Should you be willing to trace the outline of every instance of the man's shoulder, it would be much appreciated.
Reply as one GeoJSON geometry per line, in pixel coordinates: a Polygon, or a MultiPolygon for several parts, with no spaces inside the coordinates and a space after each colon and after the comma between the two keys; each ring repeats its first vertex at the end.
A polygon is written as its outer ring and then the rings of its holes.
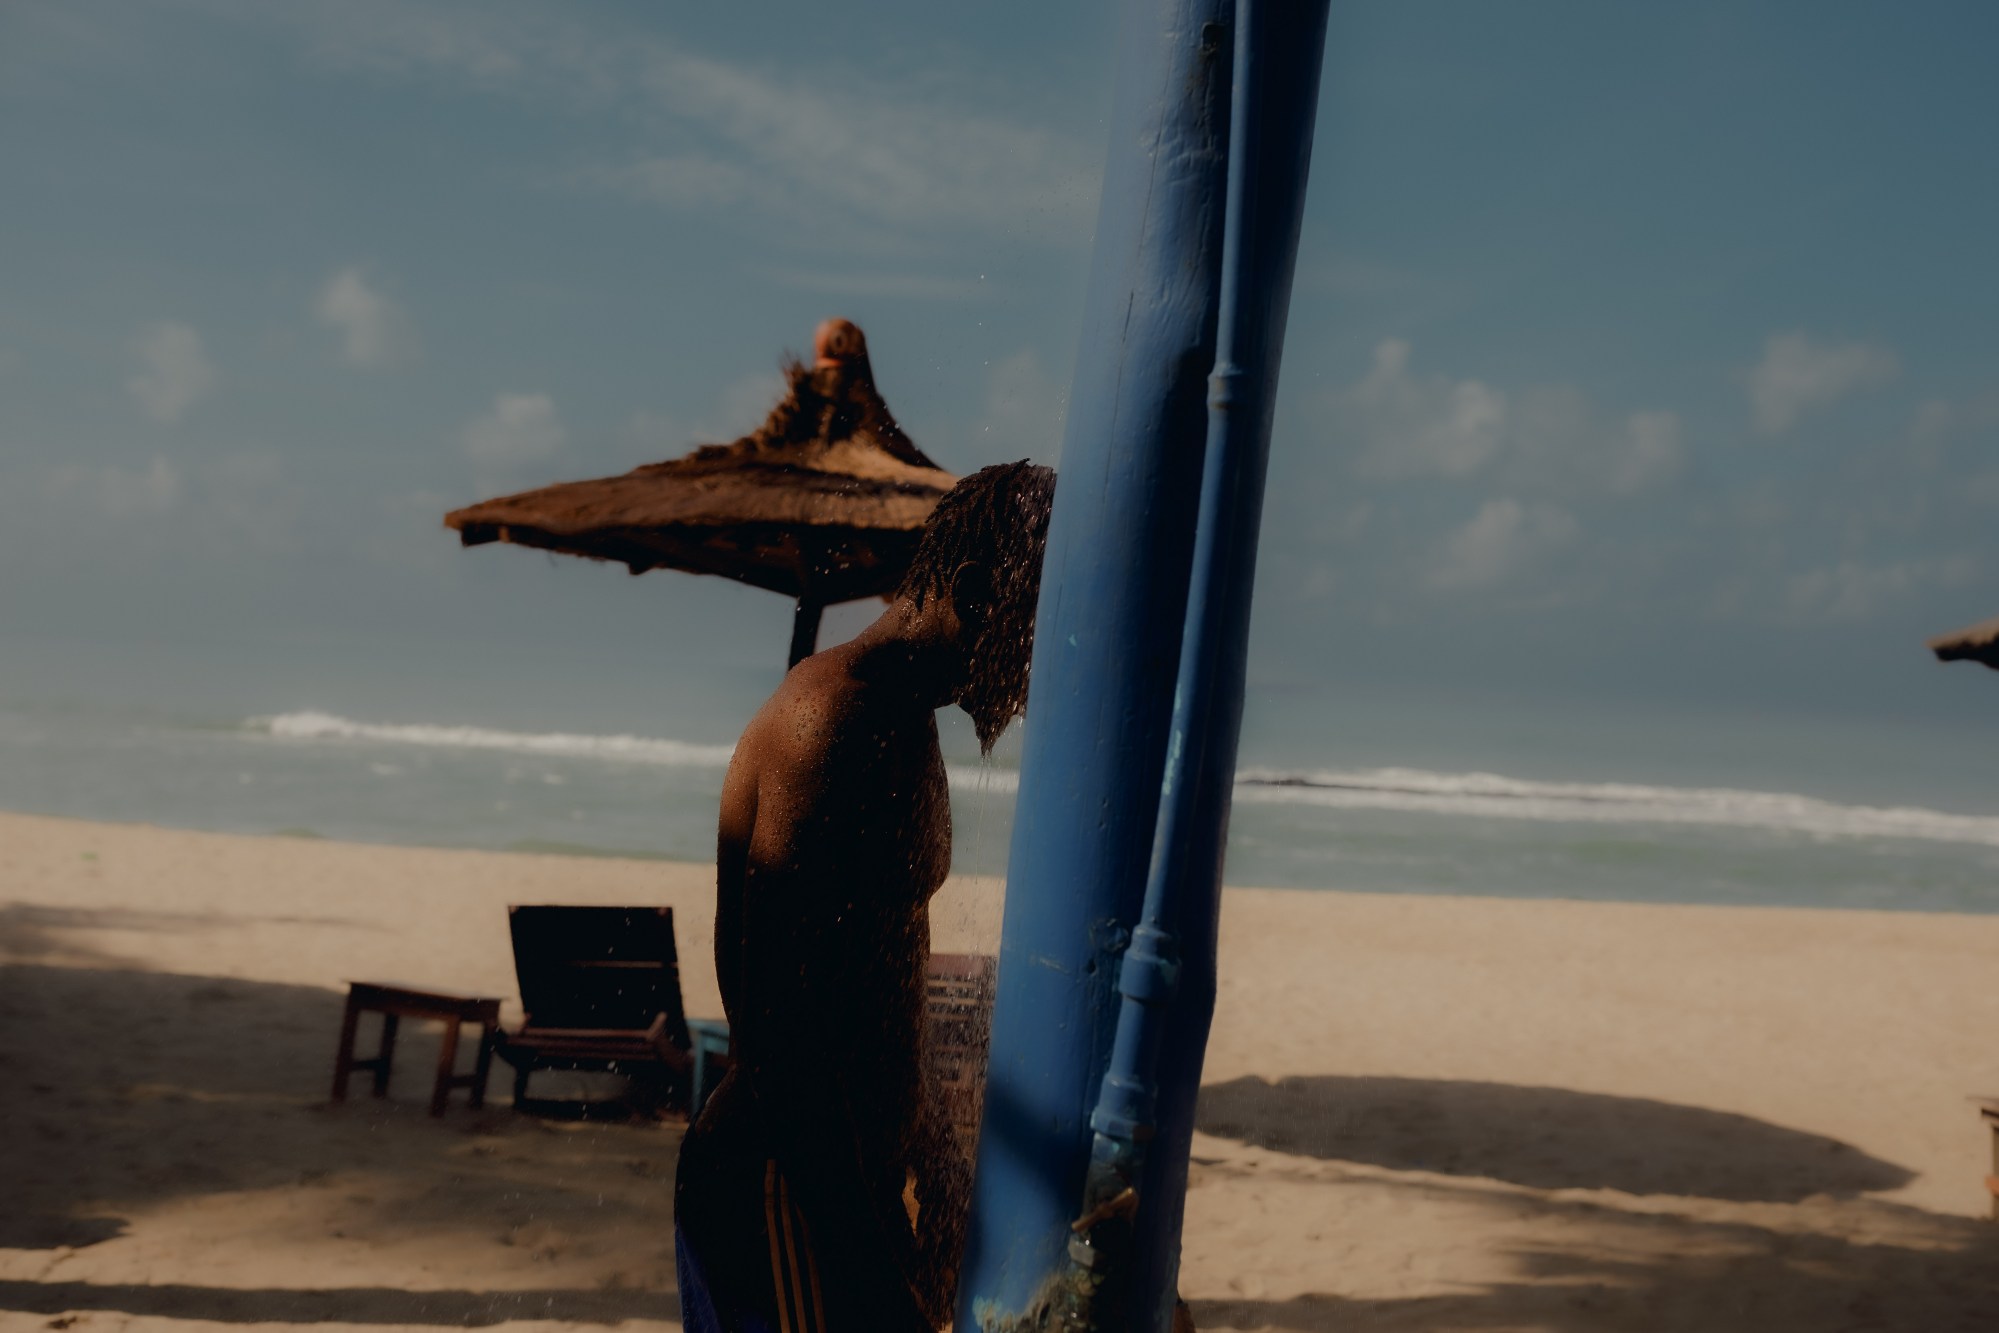
{"type": "Polygon", "coordinates": [[[740,745],[759,758],[783,758],[796,764],[837,750],[843,742],[869,731],[866,691],[840,661],[824,653],[805,660],[792,669],[746,728],[740,745]]]}

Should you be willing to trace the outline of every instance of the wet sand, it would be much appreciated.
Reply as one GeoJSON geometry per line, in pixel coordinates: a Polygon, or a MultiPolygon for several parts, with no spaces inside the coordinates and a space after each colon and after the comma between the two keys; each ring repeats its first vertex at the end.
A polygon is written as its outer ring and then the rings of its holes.
{"type": "MultiPolygon", "coordinates": [[[[1203,1329],[1978,1330],[1999,1325],[1999,1228],[1984,1220],[1988,1138],[1965,1095],[1999,1090],[1999,918],[1427,898],[1238,889],[1225,900],[1222,986],[1195,1153],[1182,1284],[1203,1329]]],[[[0,1328],[204,1328],[677,1327],[669,1225],[676,1126],[556,1122],[510,1113],[502,1070],[485,1110],[424,1114],[435,1037],[407,1023],[390,1100],[325,1100],[344,980],[381,977],[514,996],[504,908],[511,902],[666,903],[675,907],[689,1012],[719,1013],[709,955],[712,869],[700,865],[355,846],[287,838],[243,838],[0,814],[0,1328]]],[[[937,948],[987,947],[998,931],[995,886],[965,881],[939,900],[937,948]]]]}

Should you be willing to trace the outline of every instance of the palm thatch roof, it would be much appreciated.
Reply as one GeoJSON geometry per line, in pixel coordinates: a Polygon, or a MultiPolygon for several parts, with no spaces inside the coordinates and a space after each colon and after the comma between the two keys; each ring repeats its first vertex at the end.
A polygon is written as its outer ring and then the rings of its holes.
{"type": "Polygon", "coordinates": [[[1939,661],[1966,660],[1975,661],[1999,670],[1999,618],[1994,618],[1956,632],[1932,638],[1927,644],[1939,661]]]}
{"type": "Polygon", "coordinates": [[[844,321],[828,321],[819,332],[814,366],[791,361],[786,365],[787,392],[759,428],[729,444],[704,446],[679,459],[646,465],[619,476],[556,484],[455,510],[444,517],[466,546],[505,542],[625,564],[633,575],[657,567],[721,575],[820,606],[894,591],[908,565],[923,525],[938,500],[957,480],[921,452],[901,429],[876,389],[861,330],[844,321]]]}

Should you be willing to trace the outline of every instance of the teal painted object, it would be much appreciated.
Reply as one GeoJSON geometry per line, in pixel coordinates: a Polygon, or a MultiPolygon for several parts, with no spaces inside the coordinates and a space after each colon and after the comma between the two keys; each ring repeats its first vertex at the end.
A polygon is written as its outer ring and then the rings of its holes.
{"type": "Polygon", "coordinates": [[[693,1068],[690,1081],[689,1120],[698,1117],[717,1080],[712,1077],[710,1065],[712,1057],[728,1055],[730,1039],[728,1024],[722,1020],[688,1019],[687,1025],[692,1047],[693,1068]]]}

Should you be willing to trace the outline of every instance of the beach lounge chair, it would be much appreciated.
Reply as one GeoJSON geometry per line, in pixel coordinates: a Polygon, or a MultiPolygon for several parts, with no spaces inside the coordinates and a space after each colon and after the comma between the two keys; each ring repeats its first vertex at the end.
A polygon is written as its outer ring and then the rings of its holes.
{"type": "MultiPolygon", "coordinates": [[[[519,1029],[498,1034],[494,1052],[515,1069],[514,1099],[517,1106],[526,1104],[530,1076],[539,1070],[574,1070],[618,1073],[630,1077],[660,1103],[690,1105],[696,1097],[694,1047],[683,1008],[671,909],[585,906],[516,906],[508,908],[517,975],[525,1017],[519,1029]]],[[[722,1062],[711,1055],[703,1061],[705,1074],[722,1062]]]]}

